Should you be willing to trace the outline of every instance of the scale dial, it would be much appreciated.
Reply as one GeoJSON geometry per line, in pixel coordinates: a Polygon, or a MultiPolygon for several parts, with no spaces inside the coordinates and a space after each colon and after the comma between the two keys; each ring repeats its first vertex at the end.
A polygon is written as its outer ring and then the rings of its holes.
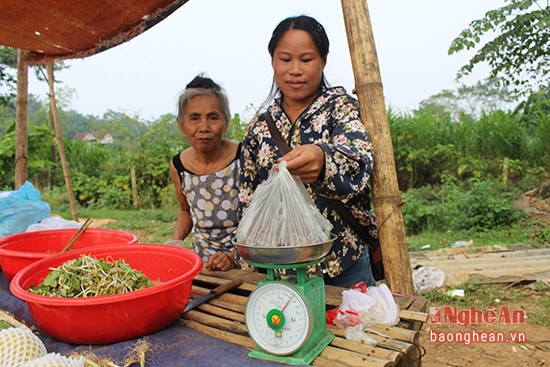
{"type": "Polygon", "coordinates": [[[289,355],[300,349],[308,339],[312,331],[313,325],[313,317],[309,301],[303,296],[301,292],[291,285],[283,282],[268,282],[260,286],[250,294],[246,307],[245,314],[246,324],[250,335],[257,345],[267,352],[274,355],[289,355]]]}

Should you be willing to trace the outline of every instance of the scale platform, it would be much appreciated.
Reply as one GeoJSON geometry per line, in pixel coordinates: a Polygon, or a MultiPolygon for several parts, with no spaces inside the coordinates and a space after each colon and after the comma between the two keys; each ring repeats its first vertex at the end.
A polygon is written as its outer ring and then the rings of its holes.
{"type": "Polygon", "coordinates": [[[335,337],[326,329],[325,304],[325,285],[322,277],[308,277],[307,272],[307,267],[318,264],[322,259],[317,259],[312,261],[290,264],[265,264],[247,260],[254,267],[267,269],[267,277],[259,282],[257,287],[250,295],[246,305],[245,314],[245,320],[249,334],[256,344],[256,348],[249,353],[250,357],[294,365],[309,365],[332,341],[335,337]],[[276,269],[296,269],[296,275],[277,279],[276,269]]]}
{"type": "MultiPolygon", "coordinates": [[[[394,299],[399,304],[401,321],[395,327],[375,326],[367,333],[380,343],[375,347],[346,339],[343,329],[327,324],[327,330],[336,337],[326,349],[309,364],[313,366],[337,366],[356,367],[373,366],[418,367],[422,364],[421,329],[428,316],[426,312],[428,304],[425,297],[402,294],[395,294],[394,299]],[[377,332],[391,337],[380,337],[377,332]]],[[[193,281],[193,289],[192,298],[200,296],[221,285],[236,279],[242,279],[243,283],[238,289],[234,289],[210,300],[204,305],[184,314],[179,323],[200,332],[245,348],[242,355],[241,366],[255,365],[254,360],[263,361],[256,358],[249,358],[248,353],[257,346],[250,337],[245,323],[244,310],[251,291],[257,288],[258,282],[266,278],[266,274],[235,269],[224,272],[204,270],[193,281]]],[[[343,288],[325,284],[326,309],[337,307],[341,304],[343,288]]]]}

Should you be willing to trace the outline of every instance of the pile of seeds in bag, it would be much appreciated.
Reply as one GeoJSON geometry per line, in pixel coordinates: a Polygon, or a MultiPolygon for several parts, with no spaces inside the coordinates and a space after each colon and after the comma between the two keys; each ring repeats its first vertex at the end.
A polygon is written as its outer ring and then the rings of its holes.
{"type": "Polygon", "coordinates": [[[289,246],[302,246],[327,242],[333,227],[330,221],[322,215],[309,195],[299,177],[291,175],[286,166],[286,161],[282,161],[278,166],[278,171],[273,170],[266,181],[260,184],[256,189],[250,205],[240,221],[237,233],[237,242],[242,245],[266,247],[289,246]]]}

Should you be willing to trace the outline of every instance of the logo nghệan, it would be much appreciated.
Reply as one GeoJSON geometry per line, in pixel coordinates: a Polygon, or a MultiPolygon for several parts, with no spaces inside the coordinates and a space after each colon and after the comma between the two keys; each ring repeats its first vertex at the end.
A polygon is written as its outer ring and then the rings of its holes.
{"type": "Polygon", "coordinates": [[[497,308],[490,306],[483,310],[473,306],[466,308],[460,308],[456,306],[439,306],[429,308],[429,323],[433,325],[438,325],[445,324],[454,325],[462,327],[473,325],[479,325],[484,324],[490,326],[497,324],[504,324],[508,325],[519,324],[525,324],[526,316],[525,310],[519,309],[510,309],[507,305],[497,308]]]}

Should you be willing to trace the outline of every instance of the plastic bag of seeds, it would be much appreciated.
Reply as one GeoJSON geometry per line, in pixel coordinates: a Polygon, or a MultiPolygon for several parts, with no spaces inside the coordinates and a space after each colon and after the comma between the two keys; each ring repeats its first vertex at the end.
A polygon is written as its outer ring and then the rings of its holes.
{"type": "Polygon", "coordinates": [[[280,246],[301,246],[329,241],[332,224],[319,211],[299,178],[290,174],[286,166],[286,161],[282,161],[278,166],[278,171],[272,170],[267,180],[260,184],[256,189],[250,205],[241,219],[237,233],[237,239],[238,243],[249,246],[275,247],[280,246]]]}

